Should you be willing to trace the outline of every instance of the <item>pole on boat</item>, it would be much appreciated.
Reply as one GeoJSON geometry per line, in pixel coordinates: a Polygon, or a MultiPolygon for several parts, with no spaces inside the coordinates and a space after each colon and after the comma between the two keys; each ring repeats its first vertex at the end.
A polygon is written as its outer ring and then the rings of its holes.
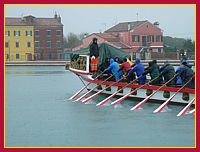
{"type": "Polygon", "coordinates": [[[184,116],[191,106],[195,100],[195,98],[194,98],[186,105],[188,106],[184,106],[186,107],[180,111],[177,115],[178,116],[184,116]]]}
{"type": "Polygon", "coordinates": [[[131,82],[127,84],[123,87],[117,91],[116,92],[105,99],[97,104],[96,106],[101,106],[107,102],[117,94],[126,87],[135,82],[141,77],[142,77],[142,75],[138,77],[131,82]]]}
{"type": "MultiPolygon", "coordinates": [[[[71,97],[69,99],[73,100],[74,99],[86,88],[87,88],[87,86],[91,84],[91,82],[86,85],[76,93],[71,97]]],[[[98,76],[96,76],[94,80],[95,80],[101,76],[104,72],[105,71],[101,72],[98,76]]]]}
{"type": "Polygon", "coordinates": [[[166,106],[175,96],[175,95],[179,93],[179,91],[181,91],[192,79],[192,78],[187,82],[179,89],[178,90],[177,92],[176,92],[167,100],[160,106],[155,110],[153,111],[154,113],[159,112],[161,112],[166,106]]]}
{"type": "Polygon", "coordinates": [[[136,105],[132,108],[129,110],[137,110],[138,109],[145,103],[156,93],[162,88],[164,87],[169,83],[175,78],[177,78],[175,77],[179,74],[174,75],[170,80],[169,80],[160,87],[154,92],[147,97],[136,105]]]}
{"type": "Polygon", "coordinates": [[[99,84],[93,88],[89,91],[84,94],[76,100],[74,101],[80,101],[81,100],[95,89],[106,81],[113,77],[117,72],[113,74],[107,78],[99,84]]]}
{"type": "Polygon", "coordinates": [[[119,103],[123,100],[125,99],[138,90],[146,85],[148,85],[152,82],[159,78],[159,76],[156,77],[143,85],[142,85],[129,93],[118,99],[111,103],[113,105],[115,105],[119,103]]]}
{"type": "Polygon", "coordinates": [[[82,102],[87,103],[88,102],[101,93],[107,89],[111,86],[112,86],[117,83],[119,82],[128,76],[128,75],[124,77],[122,77],[119,81],[118,79],[115,83],[114,81],[111,85],[109,85],[103,89],[99,91],[91,96],[83,100],[82,102]]]}

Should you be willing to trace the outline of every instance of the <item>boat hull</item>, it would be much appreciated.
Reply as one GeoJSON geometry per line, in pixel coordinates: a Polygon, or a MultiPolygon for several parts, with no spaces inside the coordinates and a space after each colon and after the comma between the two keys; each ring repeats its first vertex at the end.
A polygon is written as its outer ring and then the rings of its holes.
{"type": "MultiPolygon", "coordinates": [[[[136,91],[127,98],[128,100],[137,101],[141,101],[147,97],[150,93],[150,92],[154,93],[153,92],[160,88],[160,86],[146,85],[144,85],[141,89],[141,85],[135,83],[127,86],[126,87],[127,83],[125,82],[120,82],[114,83],[113,81],[109,81],[97,80],[93,79],[91,75],[83,73],[78,72],[77,73],[75,69],[70,69],[70,71],[78,75],[79,77],[82,81],[84,85],[85,85],[89,83],[91,84],[87,86],[88,91],[92,89],[95,93],[96,92],[100,91],[106,87],[110,86],[110,87],[106,89],[101,93],[109,95],[113,94],[117,91],[122,87],[124,87],[122,92],[120,92],[114,97],[121,97],[129,93],[134,89],[137,89],[137,91],[136,91]]],[[[175,87],[163,87],[158,91],[150,98],[148,102],[156,102],[161,103],[165,102],[168,98],[178,91],[181,88],[175,87]]],[[[183,88],[185,89],[180,90],[180,92],[176,94],[176,96],[170,101],[170,105],[171,104],[185,105],[189,103],[189,101],[193,99],[195,95],[195,90],[193,89],[187,89],[183,88]],[[189,98],[186,100],[183,99],[183,94],[187,94],[189,98]]]]}

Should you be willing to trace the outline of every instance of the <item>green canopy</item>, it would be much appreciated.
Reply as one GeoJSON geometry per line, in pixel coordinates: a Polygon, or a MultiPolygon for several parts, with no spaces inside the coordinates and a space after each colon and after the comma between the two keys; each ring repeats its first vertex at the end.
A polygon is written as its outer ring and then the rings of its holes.
{"type": "MultiPolygon", "coordinates": [[[[110,45],[106,43],[101,43],[99,46],[99,56],[98,65],[101,65],[104,61],[105,63],[106,58],[113,58],[118,57],[122,62],[124,58],[130,58],[130,57],[129,53],[122,51],[122,50],[110,45]]],[[[86,49],[83,49],[71,52],[71,59],[72,61],[74,57],[80,54],[85,55],[89,54],[89,48],[84,48],[86,49]]]]}

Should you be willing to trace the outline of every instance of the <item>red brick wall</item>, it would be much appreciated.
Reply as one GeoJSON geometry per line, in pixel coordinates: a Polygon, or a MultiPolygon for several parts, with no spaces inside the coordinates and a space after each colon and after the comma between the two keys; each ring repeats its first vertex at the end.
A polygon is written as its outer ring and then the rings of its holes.
{"type": "Polygon", "coordinates": [[[36,54],[40,54],[40,59],[43,60],[56,60],[58,59],[58,55],[57,52],[63,50],[63,28],[62,26],[59,26],[55,27],[35,27],[34,31],[35,30],[39,30],[39,36],[35,36],[34,39],[35,41],[39,41],[39,48],[35,48],[35,52],[36,54]],[[51,48],[47,48],[47,41],[51,41],[51,48]],[[51,30],[51,36],[47,36],[46,31],[47,30],[51,30]],[[61,43],[61,48],[58,48],[57,45],[57,41],[60,41],[61,43]],[[59,36],[57,36],[57,30],[59,30],[61,31],[61,35],[59,36]],[[51,59],[49,59],[50,53],[51,55],[51,59]]]}

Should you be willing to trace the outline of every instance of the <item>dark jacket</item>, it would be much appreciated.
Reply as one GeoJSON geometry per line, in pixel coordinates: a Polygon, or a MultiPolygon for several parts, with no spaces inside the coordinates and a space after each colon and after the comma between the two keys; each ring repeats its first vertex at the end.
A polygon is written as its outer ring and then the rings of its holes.
{"type": "MultiPolygon", "coordinates": [[[[153,62],[149,62],[149,67],[144,71],[142,75],[145,75],[149,73],[151,78],[151,80],[159,76],[160,75],[157,64],[156,64],[153,62]]],[[[158,78],[154,80],[151,84],[159,84],[159,78],[158,78]]]]}
{"type": "MultiPolygon", "coordinates": [[[[182,82],[183,84],[187,83],[192,77],[194,74],[193,70],[189,67],[186,65],[185,64],[179,72],[178,71],[180,78],[181,76],[182,82]]],[[[193,87],[192,81],[189,81],[191,82],[187,84],[186,87],[191,88],[193,87]]]]}
{"type": "Polygon", "coordinates": [[[90,45],[89,49],[90,53],[90,57],[94,56],[97,57],[99,56],[99,51],[98,44],[94,42],[90,45]]]}
{"type": "MultiPolygon", "coordinates": [[[[165,81],[167,81],[173,78],[176,73],[175,74],[175,69],[174,68],[170,63],[167,62],[160,68],[160,72],[162,76],[163,76],[165,81]]],[[[173,85],[175,84],[175,79],[174,79],[168,84],[173,85]]]]}

